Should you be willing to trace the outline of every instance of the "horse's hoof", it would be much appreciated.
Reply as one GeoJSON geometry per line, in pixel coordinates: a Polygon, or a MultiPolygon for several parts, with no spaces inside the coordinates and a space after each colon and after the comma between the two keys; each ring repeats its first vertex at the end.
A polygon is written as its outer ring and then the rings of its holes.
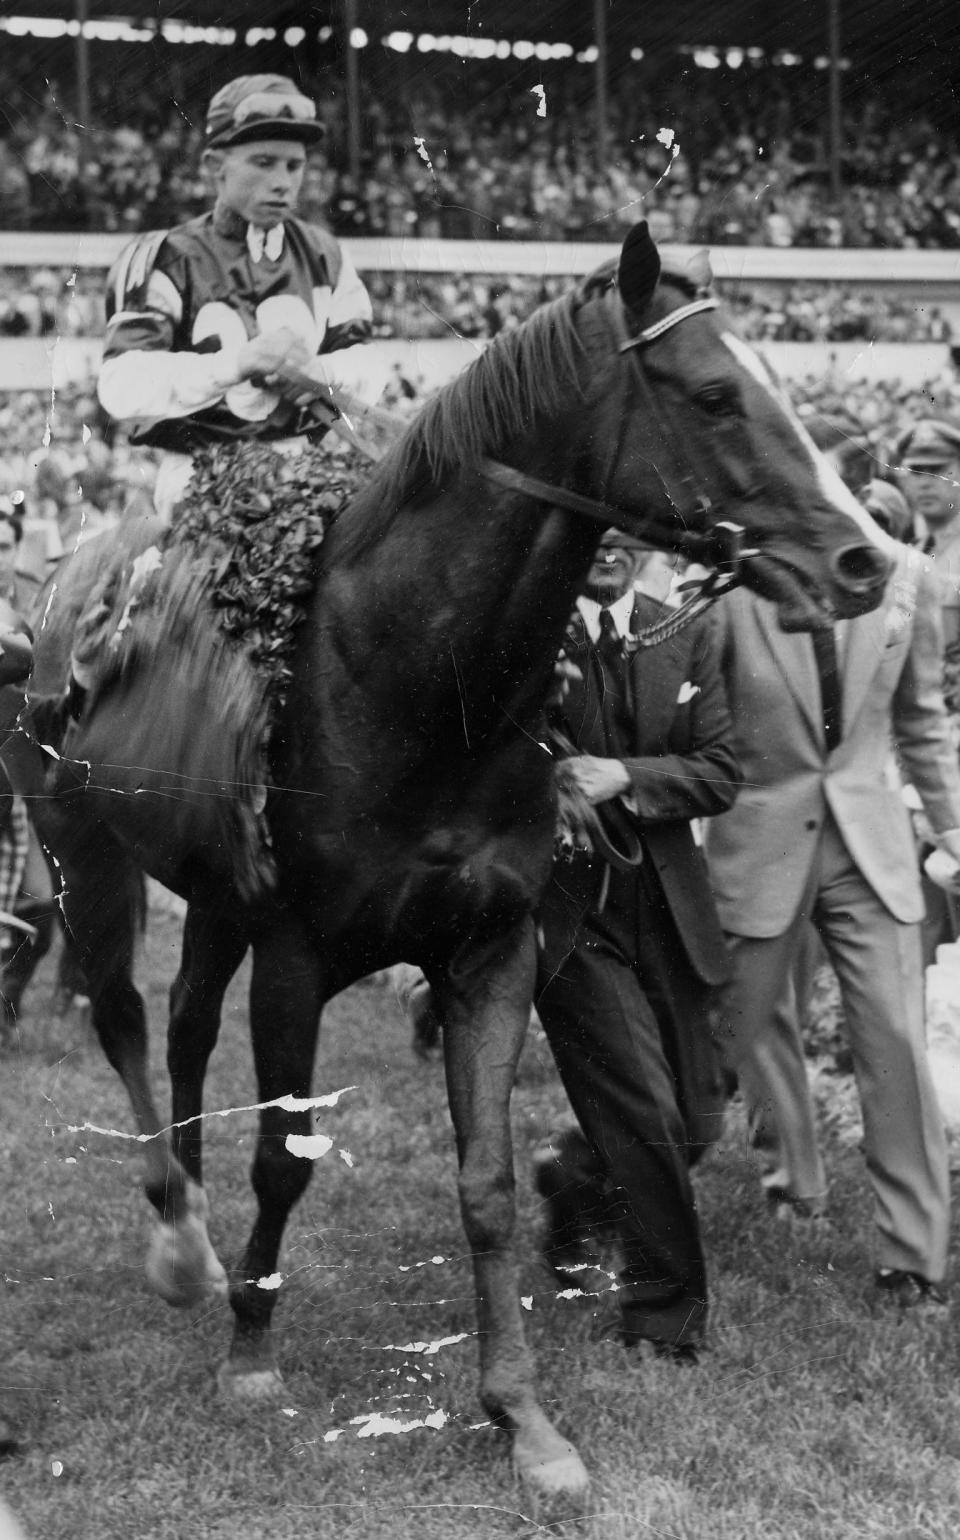
{"type": "Polygon", "coordinates": [[[525,1465],[515,1460],[514,1465],[517,1476],[528,1490],[539,1497],[553,1499],[561,1497],[575,1502],[586,1497],[590,1484],[589,1475],[580,1457],[571,1445],[569,1455],[525,1465]]]}
{"type": "Polygon", "coordinates": [[[244,1369],[236,1367],[228,1361],[220,1367],[217,1377],[219,1391],[224,1398],[235,1403],[250,1404],[270,1404],[287,1396],[283,1380],[277,1368],[244,1369]]]}
{"type": "Polygon", "coordinates": [[[177,1249],[176,1242],[163,1232],[169,1227],[159,1226],[152,1237],[146,1262],[146,1275],[149,1286],[169,1305],[176,1308],[186,1308],[218,1298],[226,1298],[228,1291],[227,1275],[215,1256],[198,1269],[195,1256],[185,1256],[177,1249]]]}
{"type": "Polygon", "coordinates": [[[526,1437],[518,1430],[515,1434],[512,1455],[515,1474],[531,1497],[555,1502],[561,1501],[574,1507],[586,1497],[590,1484],[590,1477],[575,1446],[556,1432],[552,1427],[526,1437]]]}
{"type": "Polygon", "coordinates": [[[198,1212],[189,1212],[177,1220],[157,1224],[151,1237],[146,1263],[146,1272],[149,1286],[171,1306],[183,1308],[219,1297],[226,1297],[228,1290],[227,1275],[209,1240],[204,1216],[198,1212]]]}

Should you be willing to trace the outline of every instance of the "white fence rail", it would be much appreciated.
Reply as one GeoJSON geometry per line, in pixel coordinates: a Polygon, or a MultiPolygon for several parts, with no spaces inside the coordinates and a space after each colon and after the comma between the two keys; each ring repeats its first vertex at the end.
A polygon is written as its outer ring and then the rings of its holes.
{"type": "MultiPolygon", "coordinates": [[[[723,246],[710,249],[717,279],[750,283],[824,282],[894,288],[944,308],[946,315],[960,319],[960,252],[842,250],[723,246]]],[[[345,241],[361,271],[571,277],[587,272],[619,251],[618,243],[549,243],[440,240],[380,237],[345,241]]],[[[831,344],[772,342],[763,347],[784,378],[794,379],[813,374],[841,379],[899,379],[906,387],[928,382],[950,367],[945,344],[845,343],[831,344]]],[[[0,340],[0,389],[50,390],[94,376],[99,363],[100,345],[97,339],[50,337],[0,340]]],[[[9,232],[0,235],[0,268],[106,270],[130,237],[118,234],[9,232]]],[[[388,341],[375,344],[429,388],[446,380],[476,354],[478,343],[450,338],[446,340],[388,341]]],[[[666,245],[663,256],[685,262],[696,248],[666,245]]]]}
{"type": "MultiPolygon", "coordinates": [[[[952,287],[960,297],[960,251],[935,251],[718,246],[711,248],[711,258],[717,278],[769,282],[807,281],[937,287],[938,292],[952,287]]],[[[532,242],[445,240],[400,237],[352,238],[344,242],[362,271],[453,272],[555,276],[583,274],[619,252],[619,243],[532,242]]],[[[0,235],[0,266],[107,269],[129,238],[126,234],[9,232],[0,235]]],[[[686,260],[697,247],[663,246],[663,256],[686,260]]]]}

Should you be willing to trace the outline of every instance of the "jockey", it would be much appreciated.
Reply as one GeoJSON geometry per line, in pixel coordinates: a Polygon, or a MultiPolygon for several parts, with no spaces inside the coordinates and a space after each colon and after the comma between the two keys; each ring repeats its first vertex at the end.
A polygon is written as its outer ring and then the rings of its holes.
{"type": "Polygon", "coordinates": [[[207,113],[203,164],[216,192],[212,211],[171,230],[139,236],[121,255],[109,278],[108,324],[98,388],[101,402],[110,417],[133,426],[132,441],[164,450],[155,495],[158,514],[167,519],[186,488],[196,450],[213,442],[268,441],[285,448],[318,424],[305,410],[270,390],[277,370],[291,366],[322,384],[339,385],[367,403],[378,399],[388,372],[367,344],[372,330],[372,303],[352,261],[331,233],[293,217],[306,163],[306,147],[324,137],[315,106],[287,77],[255,74],[234,79],[213,96],[207,113]]]}

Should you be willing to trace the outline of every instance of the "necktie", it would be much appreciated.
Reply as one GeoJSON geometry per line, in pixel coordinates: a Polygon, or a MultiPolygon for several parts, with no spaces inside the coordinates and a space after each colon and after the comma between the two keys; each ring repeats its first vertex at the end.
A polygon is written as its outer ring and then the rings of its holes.
{"type": "Polygon", "coordinates": [[[829,628],[812,632],[814,651],[820,683],[822,716],[827,750],[832,751],[840,742],[842,734],[841,691],[834,629],[829,628]]]}
{"type": "Polygon", "coordinates": [[[614,621],[609,609],[601,609],[599,616],[600,635],[597,646],[604,663],[619,664],[623,656],[620,638],[614,621]]]}
{"type": "Polygon", "coordinates": [[[608,610],[602,609],[599,616],[600,634],[596,647],[597,662],[599,666],[601,697],[601,711],[608,752],[614,752],[628,726],[626,719],[627,696],[625,663],[622,642],[614,621],[608,610]]]}
{"type": "Polygon", "coordinates": [[[270,262],[278,260],[283,249],[284,228],[281,222],[267,230],[253,225],[247,226],[246,243],[251,259],[256,263],[260,262],[265,255],[270,262]]]}

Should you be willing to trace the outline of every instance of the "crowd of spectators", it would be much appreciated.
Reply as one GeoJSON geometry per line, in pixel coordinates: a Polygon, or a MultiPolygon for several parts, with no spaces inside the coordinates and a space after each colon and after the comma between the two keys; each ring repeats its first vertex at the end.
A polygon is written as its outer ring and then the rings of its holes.
{"type": "MultiPolygon", "coordinates": [[[[568,67],[543,74],[539,94],[517,67],[406,60],[371,49],[363,56],[362,176],[352,178],[342,80],[333,74],[302,82],[318,102],[328,133],[308,164],[300,212],[348,237],[371,235],[616,241],[642,213],[660,241],[829,246],[960,247],[960,137],[933,100],[917,105],[921,76],[872,89],[852,76],[845,82],[843,197],[832,200],[827,155],[826,74],[752,59],[706,71],[682,57],[621,67],[610,87],[608,152],[598,170],[590,71],[568,67]]],[[[135,232],[169,225],[206,209],[208,198],[200,167],[202,113],[213,84],[208,66],[179,80],[172,65],[155,81],[126,54],[123,71],[93,70],[93,115],[81,131],[70,102],[69,69],[40,88],[9,52],[0,61],[0,219],[4,229],[135,232]]],[[[90,390],[74,390],[51,399],[26,393],[0,398],[0,490],[25,489],[28,509],[69,529],[77,519],[115,518],[143,489],[148,457],[130,453],[122,436],[108,446],[90,390]]],[[[769,283],[726,292],[747,336],[761,340],[951,342],[948,317],[899,293],[831,285],[769,283]]],[[[516,325],[569,284],[566,278],[376,272],[368,274],[379,336],[488,338],[516,325]]],[[[0,336],[97,337],[103,331],[103,274],[92,269],[0,269],[0,336]]],[[[917,392],[894,380],[883,385],[800,381],[795,392],[801,405],[861,422],[881,460],[894,433],[914,417],[960,409],[952,372],[917,392]]],[[[395,405],[415,409],[419,385],[397,372],[392,387],[395,405]]]]}
{"type": "MultiPolygon", "coordinates": [[[[752,288],[720,282],[717,286],[737,316],[741,330],[749,339],[835,343],[848,341],[949,343],[953,337],[949,320],[938,307],[860,287],[808,283],[768,284],[752,288]]],[[[363,274],[374,301],[376,335],[381,337],[414,339],[454,336],[486,340],[521,323],[535,308],[565,291],[574,280],[564,277],[503,276],[497,279],[464,273],[412,275],[379,271],[363,274]]],[[[98,271],[70,268],[17,269],[0,267],[0,337],[100,337],[104,329],[104,275],[98,271]]]]}
{"type": "MultiPolygon", "coordinates": [[[[306,215],[326,214],[339,234],[616,240],[642,212],[659,240],[790,246],[960,247],[960,142],[955,129],[937,122],[922,108],[904,111],[914,79],[862,91],[851,75],[844,118],[843,197],[833,199],[828,166],[825,73],[745,59],[741,68],[700,69],[685,57],[626,65],[618,71],[610,93],[608,150],[598,168],[589,70],[569,67],[550,76],[539,97],[516,69],[448,62],[408,77],[385,49],[380,63],[366,54],[361,177],[350,175],[343,91],[338,80],[303,81],[318,97],[329,134],[324,146],[312,155],[304,193],[306,215]]],[[[68,105],[70,91],[48,80],[45,100],[23,86],[13,61],[0,65],[0,220],[5,228],[128,231],[169,226],[207,206],[200,162],[202,116],[211,80],[191,98],[172,89],[117,92],[109,76],[95,95],[93,120],[81,132],[68,105]]]]}
{"type": "MultiPolygon", "coordinates": [[[[29,391],[0,393],[0,494],[23,494],[27,532],[44,530],[43,550],[53,558],[81,532],[121,519],[127,510],[147,507],[153,472],[151,451],[130,448],[123,434],[110,435],[91,383],[60,390],[54,395],[29,391]]],[[[856,424],[882,475],[895,469],[894,442],[910,423],[932,415],[960,420],[960,377],[948,366],[941,376],[915,387],[895,378],[879,382],[815,375],[793,381],[788,389],[802,417],[821,414],[856,424]]],[[[386,404],[407,415],[416,411],[424,398],[423,382],[397,365],[385,396],[386,404]]]]}

